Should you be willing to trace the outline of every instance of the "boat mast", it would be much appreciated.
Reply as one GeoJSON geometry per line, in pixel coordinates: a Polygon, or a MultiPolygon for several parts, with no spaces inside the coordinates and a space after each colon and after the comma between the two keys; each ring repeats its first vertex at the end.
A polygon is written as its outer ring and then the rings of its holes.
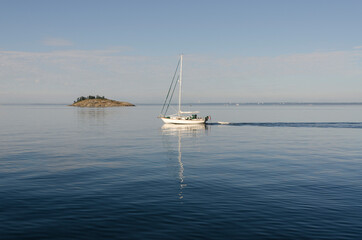
{"type": "Polygon", "coordinates": [[[182,90],[181,92],[182,88],[182,68],[183,56],[181,53],[180,60],[180,71],[179,86],[179,107],[178,114],[180,117],[181,113],[181,94],[182,90]]]}

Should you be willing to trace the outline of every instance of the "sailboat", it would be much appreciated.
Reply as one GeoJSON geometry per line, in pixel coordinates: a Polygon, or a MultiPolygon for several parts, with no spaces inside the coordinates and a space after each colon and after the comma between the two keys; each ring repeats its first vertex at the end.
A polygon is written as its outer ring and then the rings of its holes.
{"type": "Polygon", "coordinates": [[[170,86],[164,103],[159,117],[164,123],[169,124],[205,124],[210,118],[209,116],[203,117],[197,117],[199,112],[195,111],[191,112],[187,112],[181,111],[182,84],[182,71],[183,55],[181,55],[175,72],[170,86]],[[178,104],[178,109],[177,113],[171,115],[167,115],[168,110],[177,85],[179,89],[178,104]]]}

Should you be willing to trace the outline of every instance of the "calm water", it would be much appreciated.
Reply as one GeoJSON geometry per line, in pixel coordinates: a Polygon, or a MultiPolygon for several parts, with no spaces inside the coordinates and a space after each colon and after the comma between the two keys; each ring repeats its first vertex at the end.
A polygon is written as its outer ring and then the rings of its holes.
{"type": "Polygon", "coordinates": [[[346,106],[194,106],[185,109],[194,108],[211,115],[214,123],[203,127],[172,127],[164,125],[156,118],[161,106],[138,106],[133,108],[83,109],[57,105],[0,106],[0,239],[345,239],[362,239],[362,105],[346,106]]]}

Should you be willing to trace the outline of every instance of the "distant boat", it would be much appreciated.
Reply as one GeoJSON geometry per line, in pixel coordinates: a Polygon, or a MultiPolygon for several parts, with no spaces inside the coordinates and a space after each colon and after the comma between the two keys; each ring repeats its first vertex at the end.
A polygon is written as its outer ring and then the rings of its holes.
{"type": "Polygon", "coordinates": [[[210,118],[209,116],[203,117],[198,117],[196,114],[200,112],[187,112],[181,111],[181,107],[182,85],[182,69],[183,55],[181,55],[174,75],[170,86],[164,103],[159,117],[164,123],[171,124],[205,124],[210,118]],[[169,107],[177,85],[177,82],[179,87],[178,109],[177,113],[170,115],[166,115],[169,107]]]}

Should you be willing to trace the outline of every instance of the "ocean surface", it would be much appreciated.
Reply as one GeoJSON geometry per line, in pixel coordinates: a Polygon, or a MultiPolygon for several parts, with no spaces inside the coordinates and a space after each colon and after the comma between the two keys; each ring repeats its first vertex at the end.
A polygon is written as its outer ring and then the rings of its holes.
{"type": "Polygon", "coordinates": [[[167,126],[156,118],[162,107],[157,105],[139,105],[135,107],[98,109],[90,108],[77,108],[60,105],[0,105],[0,239],[240,239],[362,239],[362,105],[302,105],[201,105],[185,106],[185,110],[199,110],[206,115],[211,115],[211,123],[205,126],[167,126]]]}

